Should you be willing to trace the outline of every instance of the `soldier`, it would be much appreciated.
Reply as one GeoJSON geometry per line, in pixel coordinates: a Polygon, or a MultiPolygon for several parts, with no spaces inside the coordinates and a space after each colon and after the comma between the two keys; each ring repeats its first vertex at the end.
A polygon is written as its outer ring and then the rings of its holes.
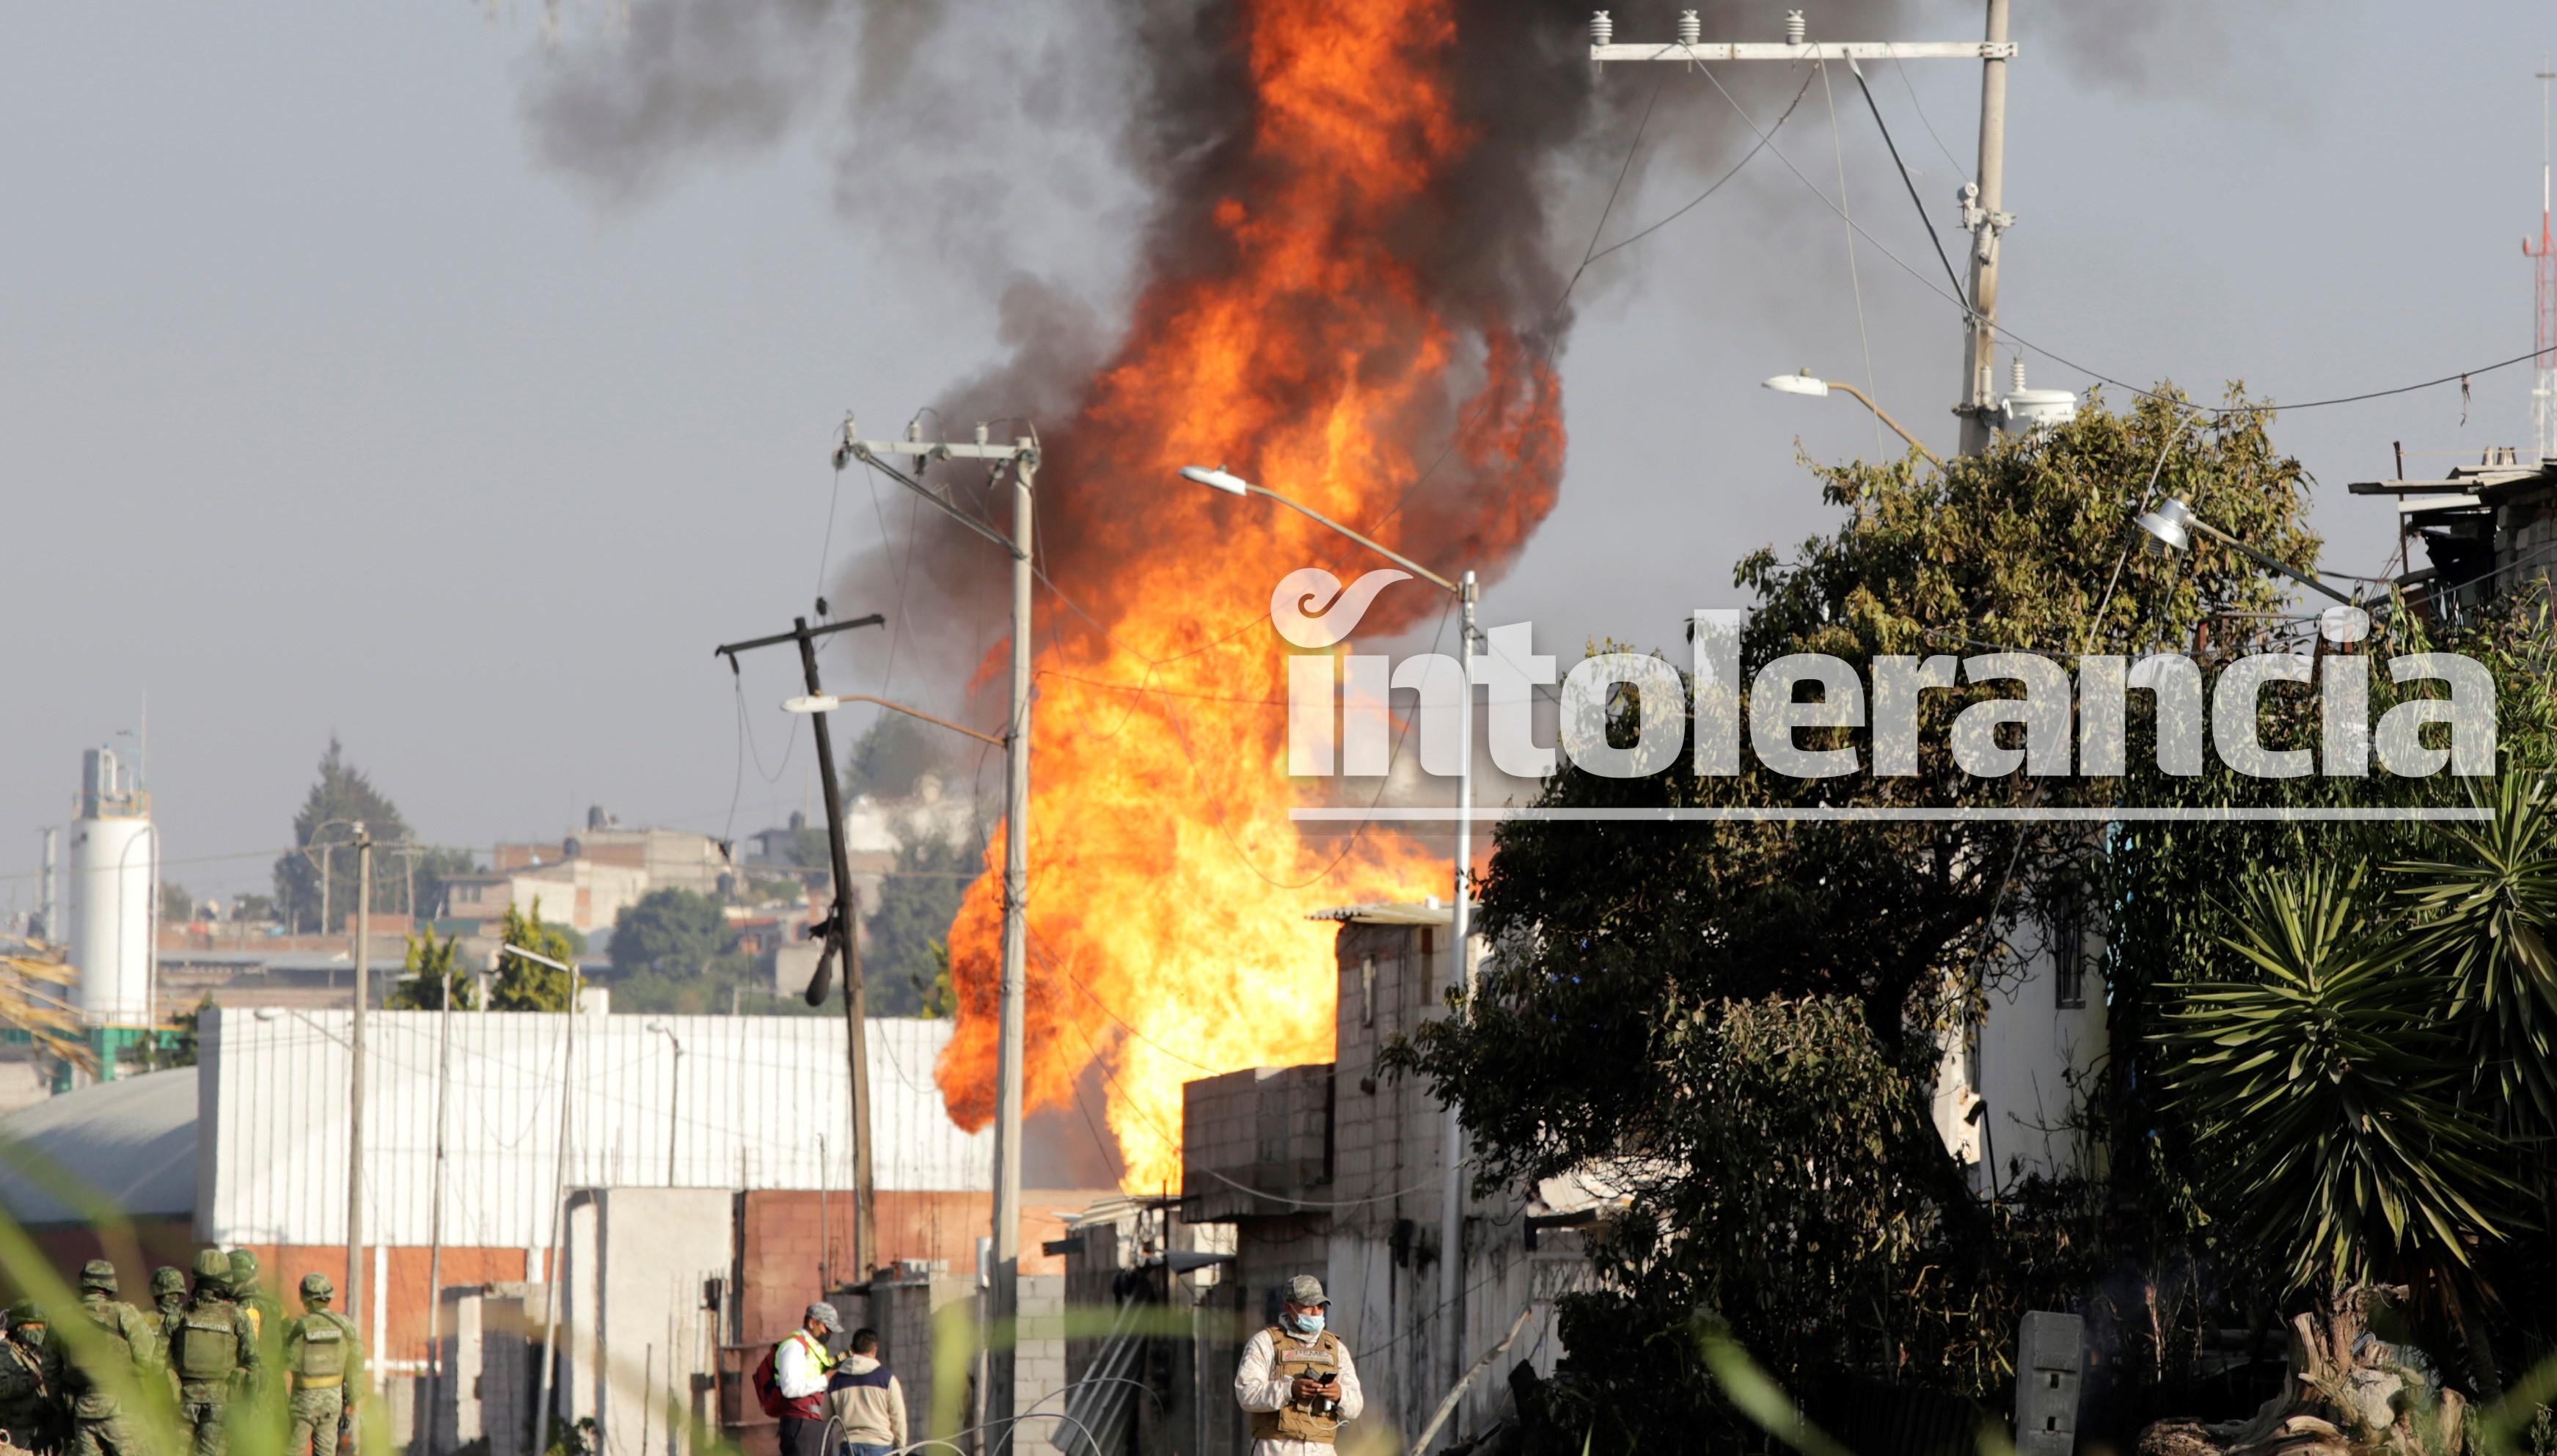
{"type": "Polygon", "coordinates": [[[156,1308],[145,1312],[145,1318],[153,1321],[155,1330],[165,1340],[183,1314],[188,1294],[186,1274],[177,1267],[162,1266],[154,1270],[151,1285],[156,1308]]]}
{"type": "Polygon", "coordinates": [[[293,1376],[290,1434],[285,1450],[291,1456],[308,1451],[310,1456],[336,1456],[340,1432],[350,1414],[346,1381],[361,1371],[362,1352],[353,1322],[327,1307],[335,1293],[329,1276],[315,1272],[304,1276],[299,1289],[306,1313],[287,1326],[283,1347],[284,1363],[293,1376]]]}
{"type": "Polygon", "coordinates": [[[54,1449],[60,1367],[44,1315],[32,1299],[21,1299],[9,1308],[10,1325],[6,1341],[0,1343],[0,1439],[19,1450],[43,1452],[54,1449]]]}
{"type": "Polygon", "coordinates": [[[197,1256],[195,1293],[180,1320],[171,1343],[170,1360],[180,1379],[180,1415],[187,1428],[192,1456],[225,1456],[226,1422],[235,1392],[254,1388],[262,1368],[256,1333],[247,1314],[229,1299],[230,1262],[219,1251],[208,1249],[197,1256]]]}
{"type": "Polygon", "coordinates": [[[178,1392],[177,1372],[165,1359],[185,1310],[188,1294],[186,1274],[174,1266],[162,1266],[154,1270],[152,1281],[155,1307],[142,1312],[160,1340],[164,1357],[163,1372],[173,1402],[178,1392]]]}
{"type": "MultiPolygon", "coordinates": [[[[237,1249],[229,1254],[230,1299],[246,1314],[257,1339],[261,1369],[271,1373],[282,1369],[282,1346],[287,1320],[279,1303],[259,1286],[260,1260],[251,1250],[237,1249]]],[[[243,1393],[245,1398],[235,1404],[232,1418],[235,1426],[244,1420],[261,1434],[257,1449],[271,1449],[285,1434],[287,1417],[281,1382],[267,1379],[243,1393]]]]}
{"type": "Polygon", "coordinates": [[[269,1354],[280,1342],[286,1320],[280,1304],[259,1286],[259,1260],[251,1250],[239,1249],[229,1254],[230,1299],[249,1315],[253,1327],[269,1354]]]}
{"type": "Polygon", "coordinates": [[[80,1308],[104,1336],[109,1347],[106,1355],[84,1362],[75,1360],[67,1365],[65,1389],[73,1421],[73,1448],[77,1456],[145,1456],[146,1443],[140,1418],[123,1408],[120,1391],[157,1373],[161,1360],[158,1339],[143,1314],[111,1296],[118,1292],[117,1274],[111,1261],[101,1258],[87,1261],[80,1274],[80,1308]]]}

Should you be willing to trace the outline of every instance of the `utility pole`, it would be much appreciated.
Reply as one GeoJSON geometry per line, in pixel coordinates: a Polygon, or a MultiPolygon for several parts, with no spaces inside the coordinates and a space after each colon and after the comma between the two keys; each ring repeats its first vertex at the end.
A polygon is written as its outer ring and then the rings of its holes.
{"type": "MultiPolygon", "coordinates": [[[[854,1266],[875,1254],[873,1192],[869,1177],[871,1132],[866,1038],[861,1022],[849,1019],[861,1014],[865,1000],[858,955],[858,896],[851,882],[840,786],[827,715],[815,715],[814,735],[827,822],[834,897],[827,920],[809,928],[812,935],[823,935],[825,944],[804,995],[809,1006],[822,1005],[830,988],[832,963],[839,955],[844,959],[853,1132],[856,1148],[854,1266]]],[[[886,619],[875,613],[810,629],[805,617],[795,617],[792,631],[715,648],[715,655],[726,656],[735,675],[739,653],[783,642],[796,642],[808,695],[822,696],[815,640],[833,632],[879,625],[886,619]]]]}
{"type": "Polygon", "coordinates": [[[450,972],[439,972],[439,1018],[433,1176],[431,1196],[429,1292],[430,1322],[428,1396],[426,1424],[428,1452],[434,1450],[437,1412],[446,1392],[447,1365],[441,1343],[441,1264],[446,1174],[451,1016],[455,988],[450,972]]]}
{"type": "Polygon", "coordinates": [[[1803,10],[1787,10],[1785,40],[1780,43],[1703,43],[1697,11],[1682,11],[1674,42],[1616,44],[1609,12],[1596,12],[1591,24],[1591,62],[1674,62],[1687,64],[1742,61],[1977,60],[1984,66],[1976,179],[1960,190],[1962,225],[1972,236],[1970,295],[1964,306],[1964,388],[1953,412],[1961,418],[1960,454],[1973,455],[1986,450],[1999,411],[1993,376],[1999,236],[2016,220],[2002,209],[2006,67],[2019,49],[2008,37],[2009,0],[1986,0],[1986,32],[1982,42],[1810,42],[1803,10]]]}
{"type": "Polygon", "coordinates": [[[361,1280],[366,1041],[366,1002],[368,995],[370,881],[373,843],[363,823],[355,823],[355,847],[357,859],[357,910],[355,920],[354,973],[349,1109],[346,1270],[344,1314],[350,1321],[359,1318],[362,1294],[361,1280]]]}
{"type": "Polygon", "coordinates": [[[1041,452],[1034,437],[1016,437],[1009,445],[991,444],[989,426],[977,425],[973,444],[925,443],[912,425],[904,442],[861,441],[855,421],[848,419],[834,462],[838,470],[857,459],[903,484],[965,527],[1000,546],[1011,556],[1011,674],[1009,711],[1004,739],[1007,751],[1006,837],[999,1032],[995,1178],[988,1332],[1001,1346],[988,1349],[987,1421],[1009,1421],[1014,1406],[1012,1339],[1017,1323],[1024,1013],[1033,564],[1033,485],[1041,452]],[[1012,486],[1012,529],[1009,539],[951,504],[916,477],[930,461],[988,461],[998,481],[1009,471],[1012,486]],[[915,475],[900,472],[880,458],[892,455],[913,460],[915,475]]]}
{"type": "Polygon", "coordinates": [[[561,1085],[562,1115],[559,1132],[552,1211],[554,1218],[548,1261],[544,1274],[544,1325],[540,1359],[536,1432],[532,1456],[545,1456],[549,1448],[555,1381],[557,1325],[559,1313],[573,1116],[576,1103],[573,1071],[578,1025],[583,1013],[579,1003],[583,976],[575,963],[563,963],[511,944],[500,946],[492,962],[510,954],[562,972],[569,977],[569,993],[565,1016],[561,1085]]]}
{"type": "Polygon", "coordinates": [[[1995,408],[1994,363],[1999,237],[2015,219],[2002,208],[2004,133],[2010,0],[1987,0],[1986,32],[1982,48],[1982,78],[1975,195],[1966,186],[1961,220],[1973,239],[1970,266],[1970,309],[1965,331],[1965,405],[1961,410],[1960,454],[1967,456],[1985,452],[1991,439],[1995,408]],[[1990,55],[1993,47],[2007,54],[1990,55]]]}

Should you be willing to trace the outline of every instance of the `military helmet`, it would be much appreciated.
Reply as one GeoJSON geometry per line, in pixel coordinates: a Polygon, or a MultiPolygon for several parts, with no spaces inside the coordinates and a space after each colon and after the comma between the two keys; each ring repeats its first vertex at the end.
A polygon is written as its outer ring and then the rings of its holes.
{"type": "Polygon", "coordinates": [[[113,1262],[103,1258],[93,1258],[84,1264],[80,1273],[79,1286],[83,1291],[94,1290],[112,1293],[118,1290],[118,1278],[113,1262]]]}
{"type": "Polygon", "coordinates": [[[43,1324],[47,1322],[43,1311],[33,1298],[22,1298],[9,1305],[7,1312],[12,1325],[43,1324]]]}
{"type": "Polygon", "coordinates": [[[307,1299],[326,1299],[334,1296],[334,1284],[326,1273],[312,1272],[304,1276],[300,1282],[300,1294],[307,1299]]]}
{"type": "Polygon", "coordinates": [[[151,1285],[155,1295],[175,1293],[183,1294],[186,1290],[187,1280],[184,1271],[172,1266],[162,1266],[154,1270],[151,1285]]]}
{"type": "Polygon", "coordinates": [[[206,1249],[200,1252],[194,1262],[194,1272],[199,1280],[218,1289],[227,1287],[231,1276],[232,1262],[218,1250],[206,1249]]]}
{"type": "Polygon", "coordinates": [[[245,1288],[254,1284],[259,1274],[259,1263],[255,1255],[247,1249],[239,1249],[230,1253],[228,1262],[230,1275],[235,1286],[245,1288]]]}

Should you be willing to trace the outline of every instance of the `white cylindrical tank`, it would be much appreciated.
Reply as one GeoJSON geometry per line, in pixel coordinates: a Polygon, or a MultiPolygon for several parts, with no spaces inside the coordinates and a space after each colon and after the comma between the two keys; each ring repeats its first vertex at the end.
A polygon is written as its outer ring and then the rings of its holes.
{"type": "Polygon", "coordinates": [[[155,894],[161,850],[145,797],[122,786],[112,755],[93,750],[80,800],[81,816],[69,826],[65,919],[68,960],[79,972],[78,1000],[85,1020],[94,1025],[143,1026],[149,1024],[155,894]]]}

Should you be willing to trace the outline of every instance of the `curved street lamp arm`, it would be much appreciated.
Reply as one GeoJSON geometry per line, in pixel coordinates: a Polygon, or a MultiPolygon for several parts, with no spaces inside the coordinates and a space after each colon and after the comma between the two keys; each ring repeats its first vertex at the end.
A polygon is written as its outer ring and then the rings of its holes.
{"type": "Polygon", "coordinates": [[[998,747],[1004,746],[1008,740],[1001,736],[989,734],[882,698],[868,695],[836,694],[831,696],[839,703],[865,703],[895,712],[963,734],[998,747]]]}
{"type": "Polygon", "coordinates": [[[1457,585],[1375,541],[1279,493],[1255,483],[1244,482],[1247,490],[1278,502],[1354,541],[1365,546],[1451,595],[1463,595],[1457,585]]]}
{"type": "Polygon", "coordinates": [[[1847,394],[1862,404],[1876,416],[1879,421],[1898,435],[1940,468],[1944,466],[1945,462],[1901,425],[1861,390],[1849,383],[1835,380],[1823,381],[1827,388],[1847,394]]]}
{"type": "Polygon", "coordinates": [[[2234,549],[2260,565],[2326,596],[2339,603],[2349,606],[2360,606],[2359,602],[2309,574],[2286,564],[2197,517],[2188,515],[2187,523],[2213,538],[2234,549]]]}

